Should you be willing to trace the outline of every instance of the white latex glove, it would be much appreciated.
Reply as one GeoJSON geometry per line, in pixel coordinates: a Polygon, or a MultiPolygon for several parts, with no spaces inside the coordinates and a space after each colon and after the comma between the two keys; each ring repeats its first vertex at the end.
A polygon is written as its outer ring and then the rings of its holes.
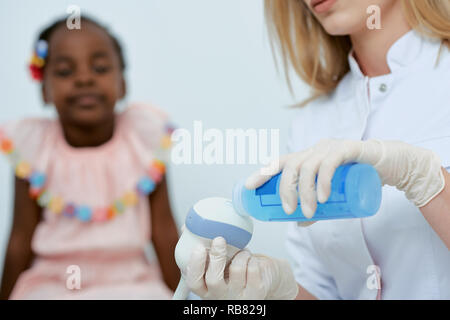
{"type": "Polygon", "coordinates": [[[193,251],[184,276],[188,287],[197,295],[205,299],[232,299],[251,300],[274,299],[280,300],[289,299],[293,299],[297,296],[298,290],[298,286],[295,280],[291,269],[287,261],[279,260],[260,255],[253,255],[247,250],[239,251],[232,259],[230,263],[227,263],[227,252],[225,239],[221,237],[213,239],[210,252],[201,244],[193,251]]]}
{"type": "Polygon", "coordinates": [[[346,163],[355,162],[371,164],[378,172],[383,184],[394,186],[398,189],[405,192],[406,197],[418,207],[424,206],[443,190],[445,185],[444,176],[441,169],[441,160],[434,152],[399,141],[388,141],[374,140],[360,141],[327,139],[304,151],[283,156],[268,167],[257,172],[248,178],[245,185],[249,189],[256,189],[282,170],[279,190],[283,208],[287,214],[292,214],[296,209],[299,195],[303,214],[308,218],[312,218],[317,208],[317,200],[321,203],[325,203],[329,198],[331,191],[331,181],[337,167],[346,163]],[[315,178],[317,174],[317,196],[315,188],[315,178]]]}

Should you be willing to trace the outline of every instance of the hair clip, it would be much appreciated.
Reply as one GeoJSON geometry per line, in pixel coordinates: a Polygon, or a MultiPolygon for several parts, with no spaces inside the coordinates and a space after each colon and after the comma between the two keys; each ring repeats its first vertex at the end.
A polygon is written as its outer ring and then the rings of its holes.
{"type": "Polygon", "coordinates": [[[43,40],[39,40],[36,45],[35,50],[31,59],[29,66],[30,71],[33,79],[37,81],[42,81],[43,77],[43,69],[45,64],[45,60],[48,54],[48,46],[47,41],[43,40]]]}

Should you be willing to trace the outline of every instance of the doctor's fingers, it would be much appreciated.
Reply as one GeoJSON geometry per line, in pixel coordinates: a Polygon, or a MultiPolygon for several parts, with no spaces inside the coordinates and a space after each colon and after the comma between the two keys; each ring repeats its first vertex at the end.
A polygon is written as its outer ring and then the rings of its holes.
{"type": "Polygon", "coordinates": [[[313,217],[317,208],[316,177],[322,162],[326,159],[326,153],[315,153],[313,156],[304,161],[300,169],[300,174],[298,186],[298,192],[300,199],[300,203],[302,211],[304,216],[309,219],[313,217]]]}
{"type": "Polygon", "coordinates": [[[243,250],[236,254],[234,258],[233,258],[229,267],[229,286],[230,294],[231,298],[238,298],[242,293],[246,285],[247,279],[247,272],[248,262],[252,255],[249,251],[243,250]]]}
{"type": "Polygon", "coordinates": [[[268,294],[270,288],[272,287],[274,278],[270,277],[267,277],[268,272],[265,269],[265,263],[258,258],[258,256],[251,256],[248,262],[247,270],[247,274],[246,285],[242,293],[242,299],[262,300],[266,298],[268,294]]]}
{"type": "Polygon", "coordinates": [[[296,210],[298,202],[298,193],[297,189],[299,180],[300,169],[304,161],[310,156],[312,151],[310,149],[306,150],[306,151],[294,154],[287,160],[285,164],[281,175],[279,187],[279,192],[282,205],[284,211],[288,214],[292,214],[296,210]]]}
{"type": "Polygon", "coordinates": [[[331,182],[335,172],[340,165],[357,160],[361,152],[362,146],[362,141],[344,140],[328,140],[327,154],[325,158],[322,162],[318,171],[317,184],[317,196],[320,203],[325,203],[328,199],[331,193],[331,182]]]}
{"type": "MultiPolygon", "coordinates": [[[[309,219],[313,217],[317,208],[317,201],[318,197],[321,202],[325,202],[328,198],[331,192],[331,180],[337,166],[342,163],[345,159],[353,157],[354,151],[354,145],[351,141],[331,139],[324,139],[311,148],[306,154],[306,158],[301,159],[301,163],[298,161],[293,167],[298,173],[298,197],[300,197],[300,203],[302,211],[305,217],[309,219]],[[320,185],[317,178],[317,192],[316,189],[316,176],[321,175],[320,185]],[[325,172],[320,174],[321,169],[325,172]]],[[[287,201],[294,201],[294,195],[292,190],[287,201]]],[[[285,183],[294,183],[294,174],[292,173],[291,180],[285,183]]],[[[284,189],[285,184],[280,182],[280,195],[282,192],[282,183],[284,189]]],[[[290,165],[287,162],[285,170],[290,165]]]]}
{"type": "Polygon", "coordinates": [[[256,189],[261,186],[268,181],[274,176],[282,171],[287,161],[291,158],[293,154],[284,155],[273,161],[267,166],[261,168],[248,177],[245,182],[245,187],[250,190],[256,189]]]}
{"type": "Polygon", "coordinates": [[[206,271],[205,277],[205,281],[209,296],[212,296],[218,298],[225,296],[227,289],[227,285],[224,278],[225,269],[227,262],[227,247],[225,239],[222,237],[216,237],[212,242],[211,248],[209,254],[209,264],[206,271]]]}
{"type": "Polygon", "coordinates": [[[341,164],[345,162],[345,158],[343,154],[335,154],[331,155],[321,162],[318,172],[317,183],[317,195],[319,203],[325,203],[330,196],[331,192],[331,185],[332,179],[336,170],[341,164]]]}
{"type": "Polygon", "coordinates": [[[205,282],[204,278],[205,274],[205,269],[207,262],[208,257],[206,248],[200,244],[192,251],[190,259],[186,268],[186,282],[189,288],[196,294],[201,297],[205,297],[208,291],[205,282]]]}

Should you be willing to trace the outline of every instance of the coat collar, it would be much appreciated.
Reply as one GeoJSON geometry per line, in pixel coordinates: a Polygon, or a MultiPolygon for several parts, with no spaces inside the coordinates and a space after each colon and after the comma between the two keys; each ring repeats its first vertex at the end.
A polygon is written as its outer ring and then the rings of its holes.
{"type": "MultiPolygon", "coordinates": [[[[441,41],[438,39],[433,39],[427,38],[414,30],[410,30],[396,41],[389,49],[386,57],[388,65],[392,73],[395,73],[400,70],[412,65],[419,64],[421,65],[426,64],[433,66],[436,61],[431,57],[433,56],[437,59],[441,41]]],[[[352,75],[361,78],[365,77],[353,55],[353,50],[351,50],[348,56],[348,60],[350,67],[350,71],[352,75]]]]}

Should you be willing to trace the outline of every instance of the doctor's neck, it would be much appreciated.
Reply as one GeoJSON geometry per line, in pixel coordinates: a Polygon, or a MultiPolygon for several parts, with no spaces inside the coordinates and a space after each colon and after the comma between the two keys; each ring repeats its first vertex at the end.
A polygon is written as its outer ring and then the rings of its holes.
{"type": "Polygon", "coordinates": [[[401,6],[397,6],[394,10],[390,10],[382,15],[381,20],[381,29],[376,29],[370,30],[366,26],[358,32],[349,35],[353,46],[353,54],[358,63],[363,74],[369,77],[373,77],[388,74],[391,72],[387,62],[387,54],[389,50],[394,43],[411,29],[411,27],[404,16],[401,6]]]}

